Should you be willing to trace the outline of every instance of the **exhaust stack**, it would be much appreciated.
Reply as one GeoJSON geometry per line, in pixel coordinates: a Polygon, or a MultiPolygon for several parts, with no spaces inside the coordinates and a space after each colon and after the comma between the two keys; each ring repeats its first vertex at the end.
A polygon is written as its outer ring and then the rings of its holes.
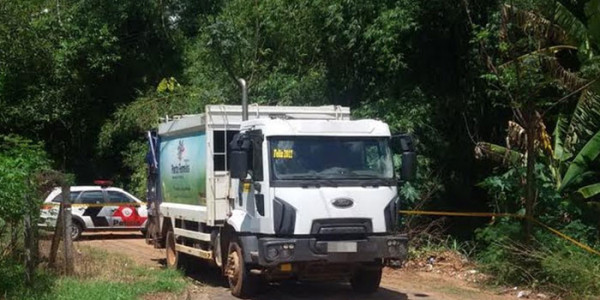
{"type": "Polygon", "coordinates": [[[242,120],[244,121],[248,120],[248,108],[247,89],[247,84],[245,80],[241,78],[237,80],[242,90],[242,120]]]}

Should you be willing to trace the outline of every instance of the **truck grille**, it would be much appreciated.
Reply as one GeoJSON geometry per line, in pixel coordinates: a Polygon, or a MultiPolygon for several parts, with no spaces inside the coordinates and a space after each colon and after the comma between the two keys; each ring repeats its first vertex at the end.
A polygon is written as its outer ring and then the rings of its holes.
{"type": "Polygon", "coordinates": [[[314,220],[311,229],[311,234],[316,235],[319,240],[338,240],[361,239],[365,237],[368,233],[372,233],[372,224],[370,219],[356,218],[345,218],[341,219],[320,219],[314,220]]]}

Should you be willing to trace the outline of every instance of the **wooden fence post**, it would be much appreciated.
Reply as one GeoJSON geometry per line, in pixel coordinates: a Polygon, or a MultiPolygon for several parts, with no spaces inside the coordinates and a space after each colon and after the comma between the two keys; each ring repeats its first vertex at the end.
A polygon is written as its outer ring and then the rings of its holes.
{"type": "Polygon", "coordinates": [[[56,259],[59,245],[61,238],[63,229],[63,216],[62,218],[63,213],[63,209],[62,204],[59,209],[59,212],[57,220],[56,225],[52,239],[51,247],[49,255],[49,260],[48,264],[50,268],[55,268],[56,259]]]}
{"type": "Polygon", "coordinates": [[[71,229],[72,223],[71,203],[70,194],[70,187],[68,183],[64,182],[63,181],[62,190],[63,199],[62,203],[63,209],[62,219],[64,225],[62,229],[64,245],[65,265],[65,271],[66,275],[71,275],[74,273],[73,250],[72,236],[71,235],[72,227],[71,229]]]}
{"type": "Polygon", "coordinates": [[[24,195],[24,203],[26,210],[24,217],[25,261],[25,282],[27,286],[32,286],[35,279],[35,270],[39,262],[39,235],[38,230],[39,208],[33,200],[36,194],[33,189],[30,189],[33,185],[30,180],[26,179],[25,181],[26,191],[24,195]]]}
{"type": "MultiPolygon", "coordinates": [[[[33,250],[34,243],[33,228],[32,229],[31,211],[32,207],[27,191],[24,196],[24,204],[26,207],[26,211],[24,215],[24,229],[25,271],[25,282],[27,286],[31,286],[33,281],[33,277],[35,270],[35,264],[33,256],[34,255],[33,250]]],[[[28,185],[26,179],[26,187],[28,185]]]]}

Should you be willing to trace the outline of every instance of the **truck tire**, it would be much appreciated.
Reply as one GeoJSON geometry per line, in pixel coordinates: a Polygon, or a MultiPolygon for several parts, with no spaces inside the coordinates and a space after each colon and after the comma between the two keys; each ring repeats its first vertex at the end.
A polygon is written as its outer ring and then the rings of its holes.
{"type": "Polygon", "coordinates": [[[176,250],[176,243],[175,236],[173,231],[168,231],[166,237],[166,264],[169,269],[185,269],[187,266],[187,262],[186,258],[184,254],[176,250]]]}
{"type": "Polygon", "coordinates": [[[373,293],[378,290],[380,283],[382,275],[382,268],[381,267],[377,268],[360,268],[353,276],[350,281],[352,287],[354,291],[360,293],[364,294],[368,294],[373,293]]]}
{"type": "Polygon", "coordinates": [[[237,241],[232,241],[229,243],[229,247],[225,270],[225,274],[227,277],[229,285],[231,290],[231,294],[236,297],[245,298],[253,296],[257,291],[257,289],[260,284],[260,279],[257,275],[251,275],[244,260],[242,249],[237,241]]]}

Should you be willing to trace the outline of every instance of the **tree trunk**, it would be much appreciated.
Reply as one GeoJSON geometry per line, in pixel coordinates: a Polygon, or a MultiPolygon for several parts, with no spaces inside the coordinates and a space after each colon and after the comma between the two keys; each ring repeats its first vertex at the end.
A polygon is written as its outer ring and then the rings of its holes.
{"type": "Polygon", "coordinates": [[[534,215],[534,210],[536,198],[536,186],[535,165],[536,161],[535,144],[537,128],[537,116],[530,103],[527,108],[527,118],[528,122],[527,129],[527,151],[526,174],[526,181],[525,218],[525,238],[527,242],[530,242],[532,238],[533,224],[532,220],[534,215]]]}

